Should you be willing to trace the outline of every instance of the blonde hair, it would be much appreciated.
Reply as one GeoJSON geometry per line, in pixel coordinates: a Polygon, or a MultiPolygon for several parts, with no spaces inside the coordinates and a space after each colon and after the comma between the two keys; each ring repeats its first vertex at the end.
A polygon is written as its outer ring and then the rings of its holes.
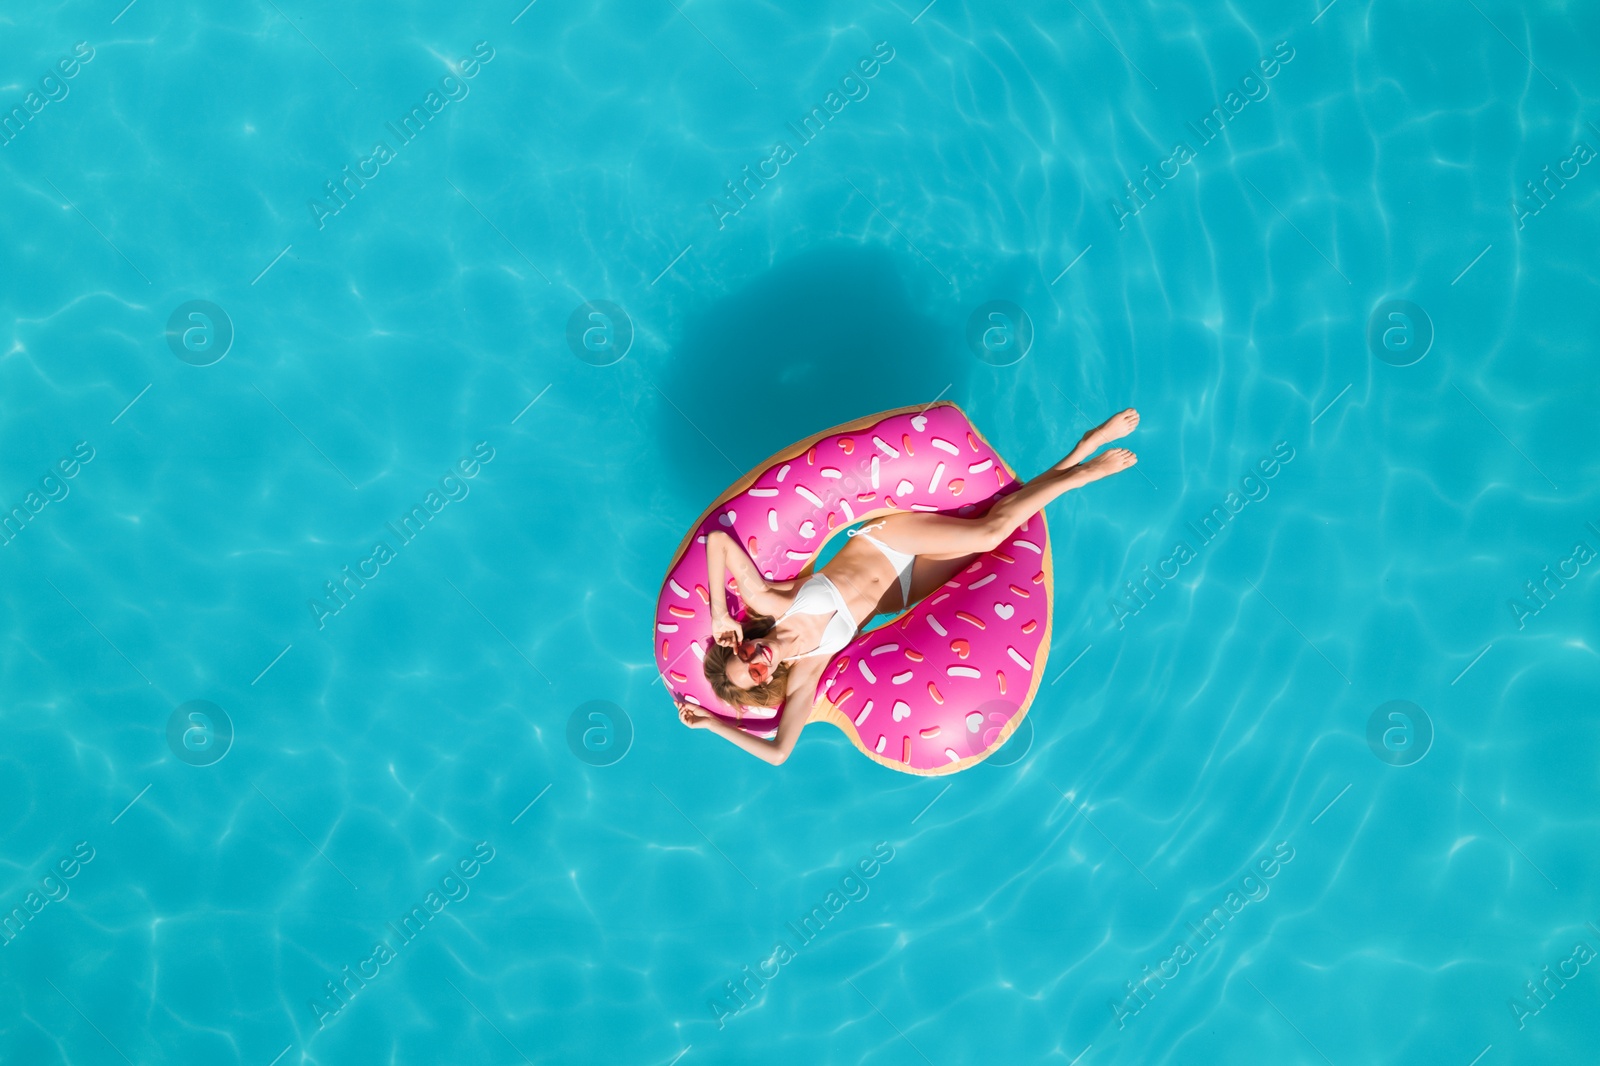
{"type": "MultiPolygon", "coordinates": [[[[727,676],[727,663],[734,657],[734,649],[713,643],[707,647],[703,662],[704,674],[717,697],[737,711],[743,706],[777,708],[784,702],[789,669],[788,663],[779,664],[767,682],[752,688],[743,688],[734,684],[727,676]]],[[[746,639],[763,636],[770,632],[776,623],[773,618],[749,610],[740,622],[746,639]]]]}

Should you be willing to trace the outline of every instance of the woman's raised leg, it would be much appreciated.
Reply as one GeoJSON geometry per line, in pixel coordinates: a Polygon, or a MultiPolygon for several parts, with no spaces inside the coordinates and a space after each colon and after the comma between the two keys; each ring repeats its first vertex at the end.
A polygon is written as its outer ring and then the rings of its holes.
{"type": "Polygon", "coordinates": [[[927,512],[902,513],[888,517],[876,536],[893,549],[913,555],[945,558],[989,551],[997,547],[1030,516],[1039,512],[1044,506],[1066,492],[1126,469],[1137,461],[1132,452],[1118,447],[1077,465],[1045,471],[995,503],[985,515],[970,518],[927,512]]]}

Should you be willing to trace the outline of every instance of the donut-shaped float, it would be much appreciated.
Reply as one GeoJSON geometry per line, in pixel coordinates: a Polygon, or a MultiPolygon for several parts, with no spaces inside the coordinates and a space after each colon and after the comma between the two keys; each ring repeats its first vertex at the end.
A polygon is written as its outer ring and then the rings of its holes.
{"type": "MultiPolygon", "coordinates": [[[[653,643],[657,666],[671,693],[752,734],[771,736],[784,709],[729,707],[714,695],[701,666],[712,628],[705,540],[712,530],[725,530],[743,546],[768,580],[807,576],[831,535],[859,521],[901,511],[942,511],[965,517],[979,515],[1019,485],[1012,471],[956,405],[947,402],[880,413],[826,431],[786,449],[736,482],[702,515],[679,545],[659,595],[653,643]]],[[[970,768],[1002,745],[1023,720],[1044,672],[1051,632],[1052,567],[1045,516],[1040,511],[1000,544],[891,622],[858,635],[825,666],[809,720],[831,722],[870,758],[899,772],[939,776],[970,768]]],[[[742,618],[744,606],[731,579],[727,584],[730,614],[742,618]]]]}

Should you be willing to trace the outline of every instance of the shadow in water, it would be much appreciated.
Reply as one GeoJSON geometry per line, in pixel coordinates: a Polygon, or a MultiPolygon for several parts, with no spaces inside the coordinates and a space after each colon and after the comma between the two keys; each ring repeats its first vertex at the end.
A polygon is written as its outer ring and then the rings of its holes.
{"type": "MultiPolygon", "coordinates": [[[[687,321],[664,387],[742,473],[788,445],[827,428],[885,409],[930,402],[967,371],[954,334],[928,313],[931,301],[909,291],[899,271],[905,261],[882,247],[832,246],[800,254],[687,321]],[[713,388],[720,397],[708,411],[706,397],[713,388]]],[[[693,433],[677,412],[664,405],[662,430],[693,433]]]]}

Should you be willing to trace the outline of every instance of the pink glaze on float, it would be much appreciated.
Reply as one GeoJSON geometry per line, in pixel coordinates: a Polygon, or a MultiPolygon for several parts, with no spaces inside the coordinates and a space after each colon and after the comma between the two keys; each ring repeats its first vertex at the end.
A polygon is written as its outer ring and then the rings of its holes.
{"type": "MultiPolygon", "coordinates": [[[[1019,485],[1009,468],[954,403],[882,413],[830,430],[785,450],[735,484],[707,510],[681,543],[658,598],[654,639],[656,662],[670,692],[756,735],[771,735],[784,709],[729,707],[714,695],[701,666],[711,635],[705,536],[720,528],[736,538],[768,579],[785,580],[808,573],[831,532],[855,522],[899,511],[943,511],[965,517],[979,514],[1019,485]]],[[[902,772],[939,776],[971,767],[1002,745],[1024,718],[1044,671],[1050,641],[1052,577],[1046,524],[1042,513],[1033,515],[1002,543],[890,623],[855,637],[824,669],[811,718],[836,725],[871,759],[902,772]]],[[[744,609],[731,579],[727,584],[730,613],[742,618],[744,609]]]]}

